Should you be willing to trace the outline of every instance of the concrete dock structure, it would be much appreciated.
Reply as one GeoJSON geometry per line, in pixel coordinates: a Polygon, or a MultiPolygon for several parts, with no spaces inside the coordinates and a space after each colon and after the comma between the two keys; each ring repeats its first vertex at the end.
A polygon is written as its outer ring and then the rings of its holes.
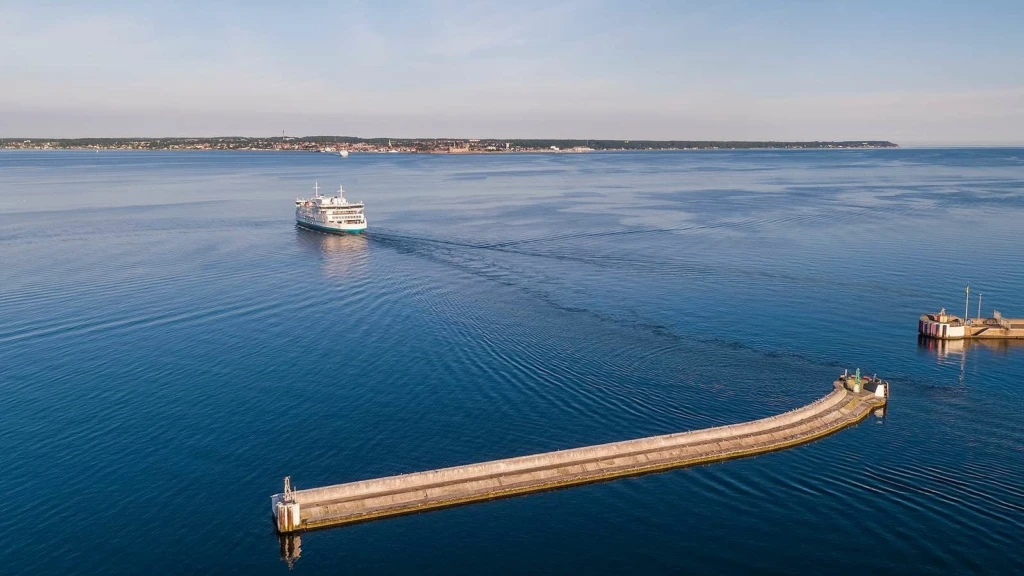
{"type": "Polygon", "coordinates": [[[919,322],[919,334],[926,337],[941,340],[982,339],[1024,339],[1024,319],[1003,317],[998,310],[994,311],[992,317],[983,318],[979,316],[974,318],[965,319],[948,313],[943,308],[939,313],[921,315],[919,322]]]}
{"type": "Polygon", "coordinates": [[[936,314],[928,313],[920,316],[918,327],[920,336],[943,341],[974,339],[1007,340],[1024,339],[1024,318],[1006,318],[996,309],[991,317],[982,317],[982,293],[977,293],[977,315],[973,318],[968,317],[971,310],[971,289],[969,283],[965,290],[965,312],[963,317],[948,313],[944,307],[936,314]]]}
{"type": "Polygon", "coordinates": [[[293,489],[289,478],[285,478],[284,491],[270,497],[277,531],[286,534],[533,492],[760,454],[812,441],[857,423],[887,403],[889,384],[876,378],[860,378],[859,369],[856,375],[845,374],[835,381],[831,393],[810,404],[785,413],[750,422],[466,465],[302,490],[293,489]]]}

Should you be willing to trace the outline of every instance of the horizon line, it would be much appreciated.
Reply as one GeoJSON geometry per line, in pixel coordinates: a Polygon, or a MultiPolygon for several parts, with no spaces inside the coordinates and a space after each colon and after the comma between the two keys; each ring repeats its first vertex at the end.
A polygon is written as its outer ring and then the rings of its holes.
{"type": "Polygon", "coordinates": [[[97,140],[164,140],[267,139],[289,139],[298,140],[320,138],[342,138],[364,140],[383,140],[406,141],[416,140],[485,141],[576,141],[581,142],[594,141],[617,142],[650,142],[655,143],[678,142],[709,143],[771,143],[794,144],[819,143],[851,143],[855,142],[888,143],[900,148],[986,147],[1004,147],[1009,148],[1024,147],[1024,141],[988,141],[968,140],[962,141],[938,140],[934,141],[920,140],[911,140],[900,142],[892,140],[872,138],[792,140],[770,139],[714,139],[652,138],[554,137],[463,137],[437,136],[370,136],[315,134],[298,136],[280,135],[270,135],[250,136],[233,134],[223,134],[212,136],[143,136],[135,135],[113,136],[0,136],[0,142],[97,140]]]}
{"type": "Polygon", "coordinates": [[[477,141],[572,141],[637,142],[686,142],[709,143],[734,142],[741,143],[840,143],[863,142],[896,144],[892,140],[873,138],[817,139],[745,139],[727,138],[723,139],[657,138],[561,137],[550,136],[530,137],[463,137],[441,136],[367,136],[324,134],[310,134],[299,136],[283,135],[267,135],[253,136],[223,134],[211,136],[148,136],[134,135],[112,136],[64,136],[58,137],[0,136],[0,141],[19,140],[23,141],[42,140],[121,140],[125,139],[146,140],[188,139],[201,140],[224,139],[292,139],[340,138],[364,140],[454,140],[477,141]]]}

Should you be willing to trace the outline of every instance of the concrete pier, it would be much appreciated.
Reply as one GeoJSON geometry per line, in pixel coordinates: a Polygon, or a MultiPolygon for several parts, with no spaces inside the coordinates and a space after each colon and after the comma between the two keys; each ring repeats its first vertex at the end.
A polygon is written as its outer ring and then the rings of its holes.
{"type": "Polygon", "coordinates": [[[947,313],[944,308],[937,313],[922,314],[919,319],[919,335],[938,340],[963,340],[967,339],[1006,340],[1024,340],[1024,318],[1004,318],[999,311],[995,310],[992,317],[979,317],[966,319],[956,315],[947,313]]]}
{"type": "Polygon", "coordinates": [[[834,382],[832,392],[812,403],[789,412],[750,422],[559,451],[302,490],[293,489],[287,477],[284,492],[272,496],[272,507],[278,532],[286,534],[532,492],[754,455],[806,443],[855,424],[886,404],[889,391],[888,383],[874,378],[861,378],[858,371],[856,376],[845,374],[834,382]]]}

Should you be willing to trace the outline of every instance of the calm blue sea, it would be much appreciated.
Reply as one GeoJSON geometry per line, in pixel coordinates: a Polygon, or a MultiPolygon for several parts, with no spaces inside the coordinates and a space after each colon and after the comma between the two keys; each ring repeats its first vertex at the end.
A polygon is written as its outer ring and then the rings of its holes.
{"type": "Polygon", "coordinates": [[[837,373],[855,367],[893,382],[887,414],[809,445],[758,457],[303,534],[294,573],[468,574],[777,573],[1021,573],[1024,569],[1024,345],[930,345],[917,341],[917,316],[942,307],[963,314],[965,285],[982,294],[984,311],[1024,317],[1024,148],[810,151],[734,151],[461,156],[163,152],[0,152],[0,555],[2,574],[287,574],[271,521],[269,497],[289,474],[300,488],[749,420],[800,406],[827,393],[837,373]],[[295,228],[293,198],[312,193],[313,182],[366,202],[370,230],[362,237],[328,236],[295,228]]]}

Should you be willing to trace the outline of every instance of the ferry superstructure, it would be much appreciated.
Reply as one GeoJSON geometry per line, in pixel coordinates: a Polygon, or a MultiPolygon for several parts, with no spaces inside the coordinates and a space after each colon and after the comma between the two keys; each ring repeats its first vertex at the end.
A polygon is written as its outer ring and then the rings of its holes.
{"type": "Polygon", "coordinates": [[[296,223],[303,227],[323,232],[340,234],[345,233],[357,234],[362,232],[367,228],[363,202],[348,202],[344,197],[344,192],[341,186],[335,196],[327,196],[319,194],[319,185],[314,183],[314,197],[306,199],[296,199],[296,223]]]}

